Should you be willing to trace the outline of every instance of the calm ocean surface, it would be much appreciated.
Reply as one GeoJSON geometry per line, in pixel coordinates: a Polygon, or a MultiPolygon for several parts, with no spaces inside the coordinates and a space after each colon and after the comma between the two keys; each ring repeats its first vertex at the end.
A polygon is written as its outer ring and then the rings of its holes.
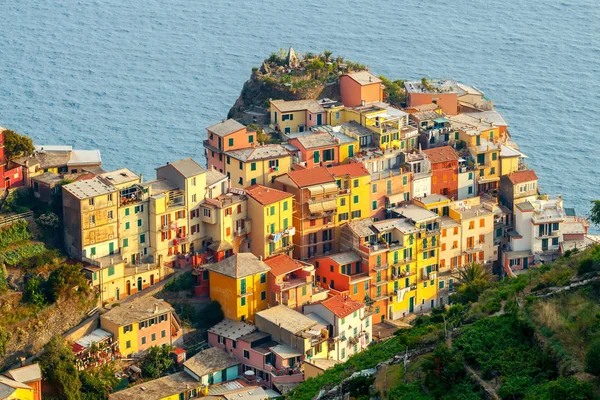
{"type": "Polygon", "coordinates": [[[296,50],[318,52],[326,49],[371,66],[374,72],[393,78],[450,77],[478,87],[493,99],[510,124],[510,131],[540,178],[540,185],[546,192],[560,194],[583,215],[588,212],[591,199],[600,199],[600,146],[597,138],[600,104],[600,9],[596,0],[533,0],[475,1],[469,0],[341,1],[307,0],[303,1],[157,0],[0,0],[0,125],[31,135],[37,143],[72,144],[79,148],[100,148],[106,168],[127,167],[151,179],[156,165],[190,156],[204,163],[202,144],[206,127],[224,118],[254,66],[275,50],[293,45],[296,50]]]}

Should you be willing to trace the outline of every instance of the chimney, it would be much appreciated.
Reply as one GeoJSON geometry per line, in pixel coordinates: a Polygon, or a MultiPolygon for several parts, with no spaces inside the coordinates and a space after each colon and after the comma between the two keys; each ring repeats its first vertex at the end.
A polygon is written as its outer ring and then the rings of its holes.
{"type": "Polygon", "coordinates": [[[159,306],[157,302],[154,306],[154,314],[157,314],[159,310],[159,306]]]}
{"type": "Polygon", "coordinates": [[[361,100],[361,106],[365,106],[366,102],[365,104],[365,100],[361,100]]]}
{"type": "Polygon", "coordinates": [[[140,179],[140,182],[143,182],[143,174],[141,174],[139,175],[140,179]]]}
{"type": "Polygon", "coordinates": [[[259,261],[262,261],[262,255],[259,255],[258,259],[259,257],[259,261]]]}

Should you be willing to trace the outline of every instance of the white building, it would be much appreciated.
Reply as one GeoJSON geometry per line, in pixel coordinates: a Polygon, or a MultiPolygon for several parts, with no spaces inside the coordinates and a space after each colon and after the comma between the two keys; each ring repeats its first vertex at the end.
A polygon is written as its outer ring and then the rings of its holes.
{"type": "Polygon", "coordinates": [[[424,154],[419,152],[420,153],[407,153],[405,157],[405,162],[409,171],[413,172],[412,188],[412,193],[413,197],[425,197],[431,194],[431,179],[432,175],[431,168],[431,163],[424,154]]]}

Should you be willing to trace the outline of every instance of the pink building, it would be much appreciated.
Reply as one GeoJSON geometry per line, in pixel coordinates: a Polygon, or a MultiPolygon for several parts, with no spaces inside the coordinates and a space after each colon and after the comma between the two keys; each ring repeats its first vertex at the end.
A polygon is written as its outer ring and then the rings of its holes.
{"type": "Polygon", "coordinates": [[[209,329],[208,334],[208,341],[211,346],[223,349],[228,353],[233,355],[241,364],[241,375],[248,383],[262,385],[270,388],[279,384],[285,384],[302,382],[304,377],[299,367],[301,354],[296,350],[272,340],[271,334],[258,331],[255,326],[239,321],[235,321],[226,319],[209,329]]]}
{"type": "Polygon", "coordinates": [[[330,133],[325,132],[323,133],[317,133],[294,137],[289,140],[290,144],[298,148],[301,156],[301,161],[306,162],[306,168],[312,168],[322,166],[327,167],[339,164],[340,152],[340,140],[330,133]]]}

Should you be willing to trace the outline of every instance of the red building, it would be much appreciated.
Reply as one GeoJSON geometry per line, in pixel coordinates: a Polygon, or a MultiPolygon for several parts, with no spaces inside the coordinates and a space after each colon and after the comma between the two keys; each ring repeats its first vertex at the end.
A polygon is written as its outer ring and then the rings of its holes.
{"type": "Polygon", "coordinates": [[[12,169],[8,169],[8,163],[6,158],[5,147],[4,145],[5,141],[5,128],[0,127],[0,172],[1,184],[0,189],[8,189],[14,187],[23,186],[23,170],[21,166],[16,166],[12,169]]]}
{"type": "Polygon", "coordinates": [[[309,134],[292,138],[288,142],[299,149],[301,161],[305,162],[307,168],[312,168],[321,166],[328,167],[339,164],[340,152],[340,140],[328,132],[320,133],[309,134]]]}
{"type": "MultiPolygon", "coordinates": [[[[308,263],[293,259],[286,254],[281,254],[274,257],[269,258],[264,261],[271,269],[268,273],[268,281],[270,297],[268,299],[270,305],[275,306],[281,304],[285,305],[298,311],[302,311],[302,306],[312,302],[315,270],[314,266],[308,263]]],[[[315,288],[318,292],[322,292],[320,288],[315,288]]]]}
{"type": "Polygon", "coordinates": [[[450,146],[441,147],[425,150],[423,152],[431,163],[432,174],[431,183],[431,193],[443,195],[450,198],[458,199],[458,162],[459,158],[454,149],[450,146]]]}

